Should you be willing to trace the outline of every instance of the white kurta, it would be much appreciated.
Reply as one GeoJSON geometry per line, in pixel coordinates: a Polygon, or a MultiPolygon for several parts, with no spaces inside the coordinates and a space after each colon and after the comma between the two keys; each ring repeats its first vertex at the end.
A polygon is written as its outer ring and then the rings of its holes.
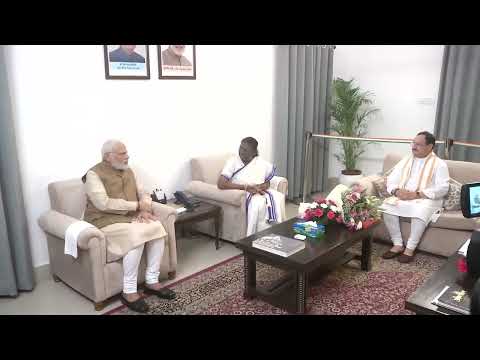
{"type": "MultiPolygon", "coordinates": [[[[441,210],[443,203],[443,198],[448,193],[449,187],[449,173],[447,165],[443,160],[437,157],[436,164],[433,174],[432,180],[429,186],[421,190],[428,199],[403,200],[399,200],[394,204],[390,204],[385,200],[382,206],[385,213],[404,217],[419,218],[427,224],[431,221],[436,221],[437,215],[441,210]]],[[[423,166],[426,158],[414,158],[410,175],[405,185],[405,189],[411,191],[416,191],[423,166]]],[[[387,179],[387,191],[390,193],[395,189],[400,187],[403,165],[403,161],[397,164],[392,172],[387,179]]]]}
{"type": "MultiPolygon", "coordinates": [[[[284,220],[282,214],[285,214],[285,195],[269,187],[265,195],[255,194],[256,195],[248,194],[246,206],[247,216],[247,236],[268,227],[270,223],[278,223],[284,220]]],[[[228,160],[221,173],[226,179],[236,184],[245,185],[258,185],[271,180],[275,174],[276,168],[270,163],[258,157],[253,158],[246,166],[238,155],[228,160]]]]}

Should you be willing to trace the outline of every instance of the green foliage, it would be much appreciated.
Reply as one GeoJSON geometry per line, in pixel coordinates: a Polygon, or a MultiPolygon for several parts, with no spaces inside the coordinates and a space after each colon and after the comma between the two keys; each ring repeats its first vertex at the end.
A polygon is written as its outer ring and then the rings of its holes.
{"type": "MultiPolygon", "coordinates": [[[[338,78],[333,81],[334,92],[331,107],[332,122],[331,129],[340,136],[357,137],[363,137],[367,132],[367,121],[370,115],[380,110],[369,106],[374,102],[370,98],[371,92],[362,92],[360,88],[353,85],[354,78],[348,81],[338,78]]],[[[346,170],[354,170],[359,156],[364,153],[364,142],[351,140],[341,140],[342,146],[342,153],[334,156],[344,165],[346,170]]]]}

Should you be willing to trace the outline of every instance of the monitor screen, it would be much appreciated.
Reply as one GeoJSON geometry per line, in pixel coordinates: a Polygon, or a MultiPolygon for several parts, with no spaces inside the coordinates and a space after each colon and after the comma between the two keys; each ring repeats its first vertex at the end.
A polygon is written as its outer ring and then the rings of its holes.
{"type": "Polygon", "coordinates": [[[474,215],[475,214],[480,214],[480,184],[476,186],[472,186],[470,189],[469,196],[470,210],[470,214],[474,215]]]}
{"type": "Polygon", "coordinates": [[[475,183],[463,184],[461,190],[461,208],[463,216],[467,218],[480,217],[480,182],[475,183]]]}

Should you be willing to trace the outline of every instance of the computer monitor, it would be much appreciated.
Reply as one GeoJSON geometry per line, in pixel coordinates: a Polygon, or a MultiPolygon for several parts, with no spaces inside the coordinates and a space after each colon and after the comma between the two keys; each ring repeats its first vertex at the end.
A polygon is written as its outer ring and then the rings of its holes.
{"type": "Polygon", "coordinates": [[[467,218],[471,218],[480,217],[480,181],[475,183],[471,183],[462,185],[461,190],[461,197],[460,201],[461,203],[461,208],[463,216],[467,218]]]}

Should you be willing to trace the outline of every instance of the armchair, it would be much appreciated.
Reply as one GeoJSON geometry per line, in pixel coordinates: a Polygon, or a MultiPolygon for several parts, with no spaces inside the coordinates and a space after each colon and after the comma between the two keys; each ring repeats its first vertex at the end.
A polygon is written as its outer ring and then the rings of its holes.
{"type": "MultiPolygon", "coordinates": [[[[217,186],[217,181],[226,162],[234,154],[226,153],[213,156],[199,157],[191,159],[191,168],[192,180],[187,186],[185,190],[203,201],[220,206],[222,210],[222,217],[219,234],[220,238],[233,242],[236,242],[246,236],[246,195],[245,191],[237,190],[220,190],[217,186]]],[[[272,188],[285,194],[287,194],[288,182],[286,178],[275,176],[270,182],[272,188]]],[[[207,220],[196,224],[197,230],[212,236],[215,234],[212,221],[207,220]]],[[[285,213],[281,216],[285,219],[285,213]]]]}
{"type": "MultiPolygon", "coordinates": [[[[80,233],[78,240],[78,258],[64,254],[64,242],[65,232],[69,225],[82,219],[86,205],[86,194],[84,190],[84,185],[80,179],[73,179],[49,184],[48,188],[51,205],[51,209],[41,215],[38,222],[46,236],[50,260],[51,272],[55,281],[62,281],[94,302],[96,311],[102,310],[105,305],[105,300],[121,292],[123,288],[123,267],[121,258],[116,260],[108,254],[105,237],[101,230],[97,228],[87,228],[80,233]]],[[[160,278],[174,278],[177,264],[176,243],[174,223],[176,219],[176,213],[174,209],[158,203],[153,203],[154,214],[160,217],[162,223],[168,235],[160,271],[160,278]]],[[[142,255],[138,277],[138,283],[144,282],[146,264],[145,255],[142,255]]]]}

